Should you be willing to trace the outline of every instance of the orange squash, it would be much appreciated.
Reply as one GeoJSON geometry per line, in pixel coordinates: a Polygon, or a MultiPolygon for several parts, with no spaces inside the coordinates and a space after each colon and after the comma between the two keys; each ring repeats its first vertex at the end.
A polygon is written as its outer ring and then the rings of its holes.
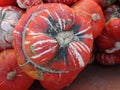
{"type": "Polygon", "coordinates": [[[75,11],[76,13],[82,17],[83,17],[88,20],[89,24],[90,22],[92,26],[93,34],[94,38],[98,37],[101,33],[103,29],[105,22],[104,15],[102,10],[100,6],[92,0],[80,0],[78,1],[71,6],[75,11]]]}
{"type": "Polygon", "coordinates": [[[6,50],[5,50],[1,52],[0,53],[0,90],[10,90],[8,89],[15,90],[28,90],[32,84],[34,80],[34,79],[31,78],[25,73],[23,71],[19,66],[16,59],[15,53],[13,49],[8,49],[6,50]]]}
{"type": "Polygon", "coordinates": [[[93,36],[91,28],[91,24],[90,24],[83,18],[79,16],[77,16],[73,9],[64,4],[52,3],[50,4],[43,4],[30,8],[21,18],[17,25],[16,25],[13,37],[14,37],[14,46],[17,57],[18,62],[21,67],[27,74],[33,78],[40,80],[41,80],[42,85],[47,89],[61,89],[66,86],[70,84],[76,77],[80,71],[81,71],[85,68],[88,63],[90,58],[90,54],[92,50],[93,44],[93,36]],[[54,84],[49,87],[50,86],[48,85],[52,83],[54,84]],[[71,75],[72,73],[73,71],[73,75],[71,75]],[[52,87],[55,86],[56,84],[56,87],[52,87]],[[53,78],[48,78],[51,77],[53,78]]]}

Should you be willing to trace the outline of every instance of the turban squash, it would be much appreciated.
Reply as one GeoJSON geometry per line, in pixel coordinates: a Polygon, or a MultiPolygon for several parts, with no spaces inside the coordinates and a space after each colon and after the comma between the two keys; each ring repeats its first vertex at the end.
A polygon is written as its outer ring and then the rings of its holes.
{"type": "Polygon", "coordinates": [[[24,12],[24,11],[18,8],[19,7],[11,6],[6,6],[4,7],[0,7],[0,51],[5,50],[3,49],[13,48],[13,34],[14,28],[16,24],[24,12]]]}
{"type": "Polygon", "coordinates": [[[17,24],[15,28],[13,38],[14,36],[14,46],[17,57],[18,62],[20,66],[27,74],[35,79],[41,80],[40,81],[45,88],[50,89],[60,89],[68,85],[73,81],[80,71],[82,71],[88,63],[90,58],[90,54],[92,50],[93,44],[93,36],[91,28],[91,25],[83,18],[75,14],[74,10],[66,5],[58,3],[54,3],[50,4],[43,4],[30,8],[21,18],[17,24]]]}
{"type": "Polygon", "coordinates": [[[101,63],[106,64],[102,62],[105,61],[107,65],[107,61],[109,64],[110,65],[114,65],[112,64],[120,63],[120,56],[119,58],[120,52],[120,7],[117,5],[112,5],[110,6],[104,10],[105,20],[106,18],[106,23],[102,33],[101,34],[97,39],[96,37],[96,44],[99,50],[97,60],[99,60],[99,63],[101,60],[101,63]],[[111,58],[111,59],[108,58],[112,57],[111,58]],[[104,54],[101,54],[102,53],[104,54]]]}

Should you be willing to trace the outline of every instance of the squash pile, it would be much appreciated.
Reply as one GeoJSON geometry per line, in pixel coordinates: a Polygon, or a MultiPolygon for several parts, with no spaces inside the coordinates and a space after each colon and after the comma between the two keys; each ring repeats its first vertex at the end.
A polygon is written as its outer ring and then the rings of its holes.
{"type": "Polygon", "coordinates": [[[95,58],[96,62],[106,65],[112,65],[120,63],[119,52],[120,54],[120,13],[119,0],[104,0],[12,0],[8,2],[3,0],[0,0],[0,68],[2,72],[0,72],[0,90],[8,90],[8,88],[12,90],[24,90],[28,89],[32,84],[34,80],[38,80],[43,87],[48,90],[59,90],[64,88],[70,85],[75,79],[80,72],[84,70],[87,65],[91,62],[91,58],[95,58]]]}

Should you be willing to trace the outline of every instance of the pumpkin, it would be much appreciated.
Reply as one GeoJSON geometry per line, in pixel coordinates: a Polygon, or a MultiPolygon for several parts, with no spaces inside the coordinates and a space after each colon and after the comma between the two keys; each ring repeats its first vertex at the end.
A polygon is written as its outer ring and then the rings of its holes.
{"type": "Polygon", "coordinates": [[[104,29],[104,30],[100,36],[96,39],[97,45],[99,47],[100,51],[103,51],[107,53],[113,53],[119,55],[120,55],[120,28],[119,30],[120,26],[119,22],[120,24],[120,19],[113,19],[109,21],[106,25],[104,29]]]}
{"type": "Polygon", "coordinates": [[[99,37],[97,37],[95,41],[98,48],[98,50],[97,61],[102,63],[105,64],[102,62],[105,62],[107,66],[107,64],[113,65],[114,64],[120,63],[119,57],[120,53],[120,7],[116,5],[113,5],[105,9],[104,14],[106,18],[106,23],[103,31],[99,37]]]}
{"type": "Polygon", "coordinates": [[[20,8],[27,9],[31,8],[33,6],[40,4],[44,3],[43,2],[42,0],[17,0],[17,4],[20,8]]]}
{"type": "Polygon", "coordinates": [[[0,0],[0,6],[4,6],[15,5],[16,4],[16,0],[0,0]]]}
{"type": "Polygon", "coordinates": [[[25,73],[23,71],[19,66],[16,59],[15,53],[13,49],[9,49],[5,50],[1,52],[0,53],[0,90],[7,90],[11,89],[12,90],[28,90],[29,88],[32,84],[34,80],[34,79],[31,78],[25,73]]]}
{"type": "Polygon", "coordinates": [[[105,22],[105,21],[104,17],[103,12],[100,6],[92,0],[80,0],[78,1],[71,6],[75,11],[77,14],[83,17],[88,20],[89,24],[90,22],[92,26],[93,34],[94,38],[98,37],[101,33],[103,29],[105,22]]]}
{"type": "Polygon", "coordinates": [[[13,31],[16,24],[24,12],[24,11],[14,6],[8,6],[4,7],[0,7],[0,51],[1,51],[8,48],[13,48],[13,36],[12,38],[13,34],[13,31]]]}
{"type": "MultiPolygon", "coordinates": [[[[49,78],[48,81],[58,83],[57,85],[60,86],[56,89],[60,89],[71,83],[75,78],[79,72],[83,70],[89,61],[90,57],[90,54],[92,50],[93,44],[93,34],[91,29],[91,25],[83,18],[79,16],[77,16],[73,9],[64,4],[56,3],[52,3],[50,4],[42,4],[31,8],[24,14],[16,25],[13,37],[14,37],[14,46],[17,57],[18,62],[21,68],[30,76],[35,79],[42,80],[46,82],[47,80],[46,76],[47,77],[49,78]],[[65,80],[65,84],[60,84],[62,81],[64,77],[65,80]],[[71,72],[74,72],[73,76],[70,75],[71,72]],[[49,80],[51,79],[47,76],[53,77],[53,79],[49,80]],[[63,78],[61,79],[61,81],[59,77],[63,78]],[[54,79],[56,78],[57,80],[54,79]]],[[[50,88],[46,86],[45,88],[49,89],[50,88]]],[[[51,88],[54,89],[54,87],[51,88]]]]}
{"type": "Polygon", "coordinates": [[[120,11],[119,13],[120,8],[117,7],[119,6],[112,6],[108,7],[104,12],[106,13],[104,13],[106,18],[106,22],[103,32],[101,34],[96,40],[97,45],[100,51],[103,51],[107,53],[113,53],[119,55],[120,53],[120,15],[119,17],[120,13],[120,11]]]}

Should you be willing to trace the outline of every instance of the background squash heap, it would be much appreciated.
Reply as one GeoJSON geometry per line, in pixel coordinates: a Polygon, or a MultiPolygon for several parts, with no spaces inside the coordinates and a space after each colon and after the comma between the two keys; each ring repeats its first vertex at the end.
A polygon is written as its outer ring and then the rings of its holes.
{"type": "Polygon", "coordinates": [[[95,58],[97,62],[106,65],[112,65],[120,63],[120,20],[120,8],[119,6],[120,0],[9,0],[3,1],[5,0],[0,0],[0,66],[1,72],[0,79],[0,90],[17,89],[24,90],[28,89],[34,80],[38,80],[43,87],[48,90],[57,90],[62,89],[72,83],[80,72],[85,69],[85,68],[90,62],[91,58],[95,58]],[[21,84],[25,79],[27,81],[21,84]],[[22,76],[18,75],[21,74],[22,76]],[[9,84],[9,86],[6,85],[9,84]]]}

